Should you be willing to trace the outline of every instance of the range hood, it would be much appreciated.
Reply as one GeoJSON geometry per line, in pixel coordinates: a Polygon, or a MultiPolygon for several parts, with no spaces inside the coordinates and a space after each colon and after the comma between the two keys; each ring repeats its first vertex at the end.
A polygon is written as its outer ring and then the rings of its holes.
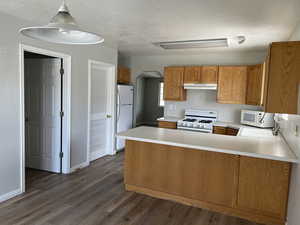
{"type": "Polygon", "coordinates": [[[185,83],[184,85],[184,89],[191,89],[206,90],[217,90],[217,84],[206,84],[190,83],[185,83]]]}

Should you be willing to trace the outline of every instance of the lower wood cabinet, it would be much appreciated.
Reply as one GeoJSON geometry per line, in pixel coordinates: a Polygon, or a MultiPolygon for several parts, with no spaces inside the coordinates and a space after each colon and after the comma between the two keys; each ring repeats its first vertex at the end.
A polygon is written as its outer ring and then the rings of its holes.
{"type": "Polygon", "coordinates": [[[242,156],[229,154],[198,150],[159,144],[150,143],[135,141],[126,141],[125,162],[125,185],[127,190],[149,195],[154,197],[172,200],[185,204],[207,209],[243,218],[260,223],[274,225],[284,225],[286,218],[286,212],[290,174],[290,163],[242,156]]]}
{"type": "Polygon", "coordinates": [[[216,134],[226,135],[227,128],[226,127],[218,126],[213,126],[213,133],[216,134]]]}
{"type": "MultiPolygon", "coordinates": [[[[221,205],[229,207],[235,207],[238,179],[238,156],[212,152],[187,149],[182,148],[183,154],[183,161],[181,166],[183,171],[182,194],[185,197],[202,201],[221,205]]],[[[173,147],[169,145],[169,154],[173,154],[173,147]]]]}
{"type": "Polygon", "coordinates": [[[226,131],[226,135],[234,136],[238,136],[237,135],[239,131],[239,129],[228,127],[227,127],[226,131]]]}
{"type": "Polygon", "coordinates": [[[237,136],[238,132],[239,132],[239,129],[228,127],[217,126],[213,126],[213,133],[216,134],[226,135],[237,136]]]}
{"type": "Polygon", "coordinates": [[[288,195],[289,186],[290,164],[288,163],[269,160],[240,156],[239,182],[238,197],[237,207],[252,212],[256,212],[263,215],[274,217],[284,220],[286,216],[287,197],[288,195]]]}
{"type": "Polygon", "coordinates": [[[175,122],[164,121],[160,121],[158,122],[159,128],[166,128],[173,129],[177,129],[177,123],[175,122]]]}

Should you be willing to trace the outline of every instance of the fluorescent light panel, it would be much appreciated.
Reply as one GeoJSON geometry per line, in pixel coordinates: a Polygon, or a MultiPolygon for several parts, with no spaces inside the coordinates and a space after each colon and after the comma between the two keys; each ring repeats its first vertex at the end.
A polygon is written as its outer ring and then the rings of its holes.
{"type": "Polygon", "coordinates": [[[222,38],[218,39],[211,39],[195,40],[181,41],[163,42],[155,43],[155,45],[157,45],[165,49],[182,49],[201,48],[205,48],[224,47],[228,47],[228,39],[226,38],[222,38]]]}

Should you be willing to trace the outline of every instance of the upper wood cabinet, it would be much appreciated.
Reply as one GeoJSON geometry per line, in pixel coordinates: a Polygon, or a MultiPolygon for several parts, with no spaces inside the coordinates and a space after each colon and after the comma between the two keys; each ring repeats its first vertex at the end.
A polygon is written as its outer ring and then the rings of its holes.
{"type": "Polygon", "coordinates": [[[201,75],[201,79],[200,83],[209,84],[217,84],[218,80],[218,66],[202,66],[201,75]]]}
{"type": "Polygon", "coordinates": [[[247,66],[219,66],[218,85],[217,101],[220,103],[235,104],[244,104],[246,103],[246,99],[247,77],[247,66]]]}
{"type": "Polygon", "coordinates": [[[280,42],[272,43],[270,47],[269,55],[266,62],[265,84],[264,95],[264,110],[267,112],[273,113],[298,114],[298,98],[299,92],[300,70],[300,41],[295,42],[280,42]]]}
{"type": "Polygon", "coordinates": [[[183,86],[184,82],[184,74],[185,68],[183,67],[165,67],[164,74],[164,100],[177,101],[185,101],[186,99],[186,91],[183,86]]]}
{"type": "Polygon", "coordinates": [[[211,84],[215,84],[217,83],[218,73],[218,66],[187,66],[185,67],[184,78],[184,83],[194,83],[211,84]]]}
{"type": "Polygon", "coordinates": [[[200,83],[201,81],[201,73],[202,67],[200,66],[187,66],[186,68],[185,66],[184,75],[184,83],[200,83]]]}
{"type": "Polygon", "coordinates": [[[130,69],[125,67],[118,67],[117,82],[123,84],[129,84],[131,79],[130,73],[130,69]]]}
{"type": "Polygon", "coordinates": [[[246,104],[251,105],[262,105],[262,100],[263,80],[263,65],[261,64],[257,65],[254,65],[248,66],[247,70],[248,75],[247,80],[247,87],[246,104]]]}

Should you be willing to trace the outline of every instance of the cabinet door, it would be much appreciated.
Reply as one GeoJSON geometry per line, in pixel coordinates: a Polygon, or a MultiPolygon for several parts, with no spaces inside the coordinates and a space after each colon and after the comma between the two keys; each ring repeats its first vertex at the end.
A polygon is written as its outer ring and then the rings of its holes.
{"type": "Polygon", "coordinates": [[[240,159],[238,198],[238,208],[255,213],[263,215],[285,219],[289,187],[290,167],[290,163],[283,162],[264,159],[253,158],[241,156],[240,159]]]}
{"type": "Polygon", "coordinates": [[[130,74],[130,69],[125,67],[118,67],[118,83],[127,84],[131,83],[130,82],[131,77],[130,74]]]}
{"type": "Polygon", "coordinates": [[[187,149],[179,147],[150,143],[126,140],[125,163],[125,184],[133,185],[153,190],[197,200],[218,204],[230,207],[234,206],[236,202],[236,198],[238,177],[238,162],[239,156],[198,150],[187,149]]]}
{"type": "Polygon", "coordinates": [[[236,203],[238,180],[238,170],[239,156],[227,154],[204,151],[185,149],[184,153],[184,166],[183,183],[185,184],[184,189],[184,196],[189,198],[221,205],[229,207],[234,207],[236,203]]]}
{"type": "Polygon", "coordinates": [[[262,104],[264,108],[265,111],[266,109],[267,96],[268,90],[268,85],[269,73],[270,57],[270,47],[268,50],[268,53],[265,61],[263,65],[263,82],[262,99],[262,104]]]}
{"type": "Polygon", "coordinates": [[[133,185],[146,188],[153,190],[176,195],[182,196],[182,191],[185,185],[182,181],[182,177],[184,165],[183,161],[184,159],[184,149],[179,147],[158,144],[134,141],[130,141],[126,140],[125,163],[125,184],[133,185]]]}
{"type": "Polygon", "coordinates": [[[159,128],[166,128],[173,129],[177,129],[177,123],[175,122],[161,121],[159,121],[159,128]]]}
{"type": "Polygon", "coordinates": [[[245,66],[220,66],[219,68],[218,87],[218,92],[217,99],[219,103],[236,104],[245,104],[246,102],[246,97],[247,75],[247,67],[245,66]]]}
{"type": "Polygon", "coordinates": [[[200,83],[201,79],[201,66],[188,66],[190,67],[185,67],[184,78],[184,83],[200,83]]]}
{"type": "Polygon", "coordinates": [[[201,79],[201,83],[208,84],[217,84],[218,76],[218,66],[202,66],[201,79]]]}
{"type": "Polygon", "coordinates": [[[263,75],[263,65],[255,65],[251,66],[248,66],[247,71],[247,89],[246,104],[251,105],[262,105],[262,95],[263,75]]]}
{"type": "Polygon", "coordinates": [[[274,113],[297,114],[298,108],[298,103],[300,72],[300,42],[281,42],[279,43],[272,43],[270,51],[270,58],[269,62],[268,77],[267,93],[265,107],[266,112],[274,113]]]}
{"type": "Polygon", "coordinates": [[[239,131],[239,129],[235,129],[235,128],[228,127],[226,130],[226,135],[234,136],[238,136],[237,135],[239,131]]]}
{"type": "Polygon", "coordinates": [[[164,79],[164,100],[177,101],[185,101],[186,99],[186,89],[185,91],[183,86],[184,78],[184,67],[167,67],[165,68],[164,79]]]}
{"type": "Polygon", "coordinates": [[[216,126],[214,126],[213,129],[213,133],[215,134],[219,134],[226,135],[226,129],[227,131],[226,127],[216,126]]]}

